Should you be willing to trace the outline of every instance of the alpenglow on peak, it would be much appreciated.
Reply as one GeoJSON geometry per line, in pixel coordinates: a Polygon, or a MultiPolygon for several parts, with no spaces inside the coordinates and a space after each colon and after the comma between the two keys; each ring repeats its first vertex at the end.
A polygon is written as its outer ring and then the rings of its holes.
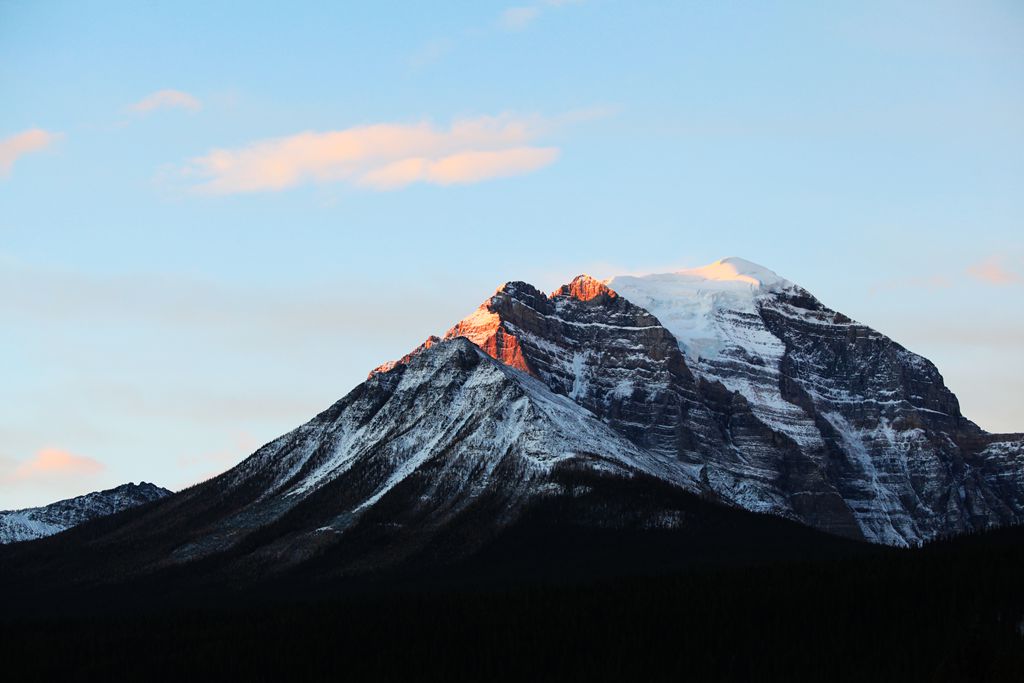
{"type": "Polygon", "coordinates": [[[676,271],[675,275],[696,279],[721,282],[739,282],[761,288],[772,289],[788,286],[792,284],[768,268],[747,260],[737,257],[729,257],[701,267],[676,271]]]}

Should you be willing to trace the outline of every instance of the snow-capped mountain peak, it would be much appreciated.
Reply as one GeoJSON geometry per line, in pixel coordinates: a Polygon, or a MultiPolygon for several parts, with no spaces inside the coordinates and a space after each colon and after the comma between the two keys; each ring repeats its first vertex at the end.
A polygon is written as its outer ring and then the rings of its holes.
{"type": "Polygon", "coordinates": [[[794,287],[792,283],[766,268],[740,258],[730,257],[705,266],[673,272],[638,276],[617,276],[610,279],[607,285],[629,300],[654,314],[677,339],[688,360],[697,363],[704,359],[716,359],[736,347],[747,349],[761,356],[781,357],[782,349],[777,339],[762,329],[754,330],[743,324],[743,319],[758,314],[758,299],[771,293],[794,287]]]}
{"type": "Polygon", "coordinates": [[[707,281],[725,283],[741,283],[758,288],[772,289],[783,288],[793,284],[768,268],[738,257],[729,257],[701,267],[677,271],[676,275],[707,281]]]}

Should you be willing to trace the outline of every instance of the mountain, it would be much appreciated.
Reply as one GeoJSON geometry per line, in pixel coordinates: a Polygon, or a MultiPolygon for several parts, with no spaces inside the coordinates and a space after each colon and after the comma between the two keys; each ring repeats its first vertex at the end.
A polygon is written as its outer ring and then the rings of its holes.
{"type": "Polygon", "coordinates": [[[81,526],[59,537],[0,554],[8,585],[35,586],[48,580],[100,584],[109,577],[186,576],[225,585],[302,576],[300,583],[409,571],[419,577],[475,566],[466,576],[543,571],[597,575],[687,564],[801,556],[863,540],[904,547],[940,536],[1021,522],[1024,515],[1024,441],[1020,435],[989,435],[964,417],[934,366],[881,334],[825,307],[807,291],[750,262],[728,259],[704,268],[662,275],[614,278],[607,284],[582,275],[549,295],[524,282],[508,282],[442,337],[431,337],[404,357],[380,366],[359,386],[312,420],[268,444],[228,472],[136,511],[81,526]]]}
{"type": "Polygon", "coordinates": [[[4,544],[37,539],[59,533],[84,522],[109,515],[172,495],[171,491],[146,482],[138,484],[129,483],[113,488],[55,502],[46,506],[9,511],[0,511],[0,544],[4,544]]]}

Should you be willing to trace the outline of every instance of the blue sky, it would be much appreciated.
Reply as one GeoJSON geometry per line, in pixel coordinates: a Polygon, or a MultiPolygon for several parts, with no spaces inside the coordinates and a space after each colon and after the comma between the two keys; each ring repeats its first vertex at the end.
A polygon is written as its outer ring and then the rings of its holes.
{"type": "Polygon", "coordinates": [[[968,416],[992,431],[1024,431],[1024,8],[1019,2],[660,3],[593,1],[523,3],[198,3],[0,2],[0,358],[0,509],[35,504],[131,480],[180,487],[222,470],[345,394],[380,362],[403,354],[431,333],[442,332],[510,278],[552,289],[581,271],[600,277],[692,267],[734,254],[763,264],[936,362],[968,416]]]}

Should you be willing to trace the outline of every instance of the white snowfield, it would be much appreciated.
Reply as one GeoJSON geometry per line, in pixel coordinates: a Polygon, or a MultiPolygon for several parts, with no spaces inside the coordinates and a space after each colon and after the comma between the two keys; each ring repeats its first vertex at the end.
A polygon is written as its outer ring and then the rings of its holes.
{"type": "Polygon", "coordinates": [[[677,339],[688,360],[697,362],[719,358],[733,350],[742,349],[761,357],[781,357],[783,344],[765,329],[749,328],[743,324],[746,316],[758,317],[757,302],[760,296],[796,286],[768,269],[748,261],[733,257],[702,267],[669,273],[640,276],[616,276],[606,281],[609,287],[635,304],[651,312],[677,339]]]}
{"type": "Polygon", "coordinates": [[[759,302],[777,292],[800,288],[767,268],[734,256],[703,267],[670,273],[641,276],[615,276],[608,281],[608,286],[630,301],[651,312],[676,338],[692,370],[708,379],[718,381],[747,398],[758,417],[771,427],[786,434],[805,447],[822,448],[820,434],[812,419],[800,408],[782,397],[779,386],[780,366],[786,345],[766,328],[758,309],[759,302]]]}

